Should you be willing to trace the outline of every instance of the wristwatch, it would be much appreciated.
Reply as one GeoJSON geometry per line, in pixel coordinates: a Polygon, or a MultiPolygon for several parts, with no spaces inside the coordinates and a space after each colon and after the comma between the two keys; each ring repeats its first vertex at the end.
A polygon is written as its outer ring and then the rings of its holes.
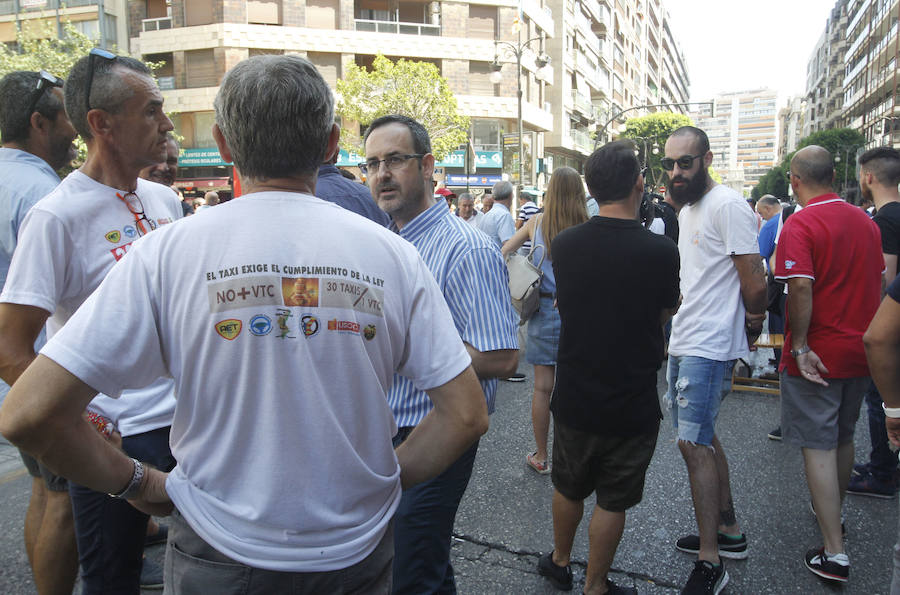
{"type": "Polygon", "coordinates": [[[799,356],[810,352],[811,348],[807,345],[799,349],[792,349],[790,353],[795,358],[799,357],[799,356]]]}
{"type": "Polygon", "coordinates": [[[132,458],[134,469],[132,477],[127,486],[120,492],[115,494],[111,493],[109,495],[114,498],[129,499],[135,498],[140,492],[141,482],[145,473],[144,467],[142,463],[136,459],[132,458]]]}

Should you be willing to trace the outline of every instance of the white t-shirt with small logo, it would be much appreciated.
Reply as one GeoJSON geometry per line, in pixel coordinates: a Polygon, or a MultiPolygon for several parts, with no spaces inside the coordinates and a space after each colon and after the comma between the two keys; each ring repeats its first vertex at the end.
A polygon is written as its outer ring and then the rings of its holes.
{"type": "Polygon", "coordinates": [[[171,373],[178,398],[169,441],[178,464],[168,478],[166,489],[182,515],[200,536],[219,551],[249,566],[289,572],[317,572],[345,568],[365,558],[380,542],[401,498],[398,462],[390,440],[397,428],[386,397],[396,370],[424,390],[450,382],[471,363],[437,283],[412,245],[387,229],[334,204],[302,193],[263,192],[246,195],[142,238],[42,353],[86,382],[113,396],[128,386],[171,373]]]}
{"type": "MultiPolygon", "coordinates": [[[[56,334],[125,254],[139,235],[135,216],[117,195],[123,192],[102,184],[76,170],[69,174],[56,188],[33,207],[24,220],[0,302],[34,306],[51,313],[46,326],[48,338],[56,334]]],[[[175,405],[172,379],[150,378],[128,399],[119,400],[98,394],[88,408],[111,419],[123,436],[130,436],[170,425],[175,405]]],[[[136,193],[151,224],[141,220],[144,228],[164,226],[183,216],[178,196],[168,187],[138,178],[136,193]]],[[[119,297],[126,306],[130,298],[123,291],[119,297]]]]}
{"type": "Polygon", "coordinates": [[[731,256],[758,254],[756,217],[753,211],[739,194],[724,185],[717,185],[694,204],[683,207],[679,215],[679,249],[681,261],[681,282],[682,304],[674,318],[668,352],[675,356],[696,356],[719,361],[730,361],[749,354],[745,326],[745,309],[740,289],[740,280],[731,256]]]}

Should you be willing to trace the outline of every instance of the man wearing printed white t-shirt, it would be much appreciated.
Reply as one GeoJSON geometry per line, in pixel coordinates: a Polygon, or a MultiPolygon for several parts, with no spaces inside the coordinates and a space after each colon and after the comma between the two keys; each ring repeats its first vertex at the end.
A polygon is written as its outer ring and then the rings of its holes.
{"type": "MultiPolygon", "coordinates": [[[[4,290],[0,297],[0,341],[4,346],[0,359],[5,381],[12,384],[34,358],[33,341],[46,321],[48,338],[58,333],[138,237],[183,216],[177,196],[167,187],[138,178],[139,170],[166,158],[166,134],[174,127],[162,110],[162,97],[147,68],[141,62],[96,50],[75,64],[65,87],[65,107],[73,126],[86,140],[89,154],[83,166],[69,175],[52,192],[34,206],[24,220],[4,290]]],[[[84,593],[139,592],[143,549],[148,517],[124,502],[74,483],[69,485],[84,593]]],[[[175,405],[172,380],[156,376],[136,386],[141,387],[119,401],[100,394],[87,405],[88,416],[109,437],[115,429],[121,436],[124,451],[164,469],[175,465],[168,447],[168,434],[175,405]]],[[[25,407],[38,407],[30,399],[25,407]]]]}
{"type": "Polygon", "coordinates": [[[14,387],[0,413],[0,432],[76,481],[116,494],[151,512],[167,512],[175,505],[166,558],[166,585],[175,593],[219,593],[242,583],[253,593],[389,592],[391,579],[392,521],[402,489],[438,474],[487,430],[485,399],[439,289],[413,246],[373,222],[314,197],[317,168],[338,150],[332,92],[307,60],[293,56],[257,56],[239,63],[225,76],[217,96],[214,135],[223,158],[236,162],[246,195],[141,239],[14,387]],[[170,438],[178,466],[168,475],[132,460],[72,421],[95,389],[117,396],[127,386],[139,386],[162,374],[172,375],[179,394],[170,438]],[[435,407],[396,452],[390,443],[396,428],[386,396],[396,371],[428,391],[435,407]],[[40,413],[25,415],[15,405],[32,398],[40,413]]]}
{"type": "Polygon", "coordinates": [[[761,332],[766,303],[766,281],[757,243],[756,217],[737,193],[713,181],[707,173],[713,157],[706,134],[698,128],[687,126],[674,131],[666,143],[662,166],[669,173],[668,190],[673,200],[684,206],[679,213],[682,305],[673,322],[669,351],[667,404],[678,432],[678,445],[687,464],[699,535],[689,535],[677,540],[676,548],[699,556],[683,593],[718,593],[729,580],[719,556],[740,559],[747,558],[747,543],[736,520],[731,494],[727,460],[714,428],[724,387],[736,359],[748,355],[748,346],[761,332]]]}

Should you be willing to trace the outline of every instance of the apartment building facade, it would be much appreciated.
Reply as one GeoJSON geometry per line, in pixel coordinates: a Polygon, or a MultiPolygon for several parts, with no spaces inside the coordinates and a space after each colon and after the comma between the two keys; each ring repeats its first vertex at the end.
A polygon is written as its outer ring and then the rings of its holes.
{"type": "Polygon", "coordinates": [[[837,0],[828,18],[824,29],[807,64],[806,92],[805,96],[807,113],[804,119],[803,137],[819,131],[843,126],[844,87],[846,40],[846,33],[848,22],[848,6],[851,0],[837,0]]]}
{"type": "Polygon", "coordinates": [[[900,0],[850,0],[848,8],[848,23],[846,30],[845,72],[843,90],[843,117],[845,125],[860,131],[866,139],[866,147],[883,146],[900,147],[900,112],[897,108],[899,94],[898,59],[900,55],[900,36],[897,31],[900,26],[900,0]]]}
{"type": "Polygon", "coordinates": [[[128,0],[0,0],[0,42],[7,44],[15,44],[18,29],[42,33],[46,30],[58,35],[62,34],[62,22],[69,21],[80,32],[91,38],[97,39],[104,47],[118,46],[126,49],[129,45],[128,24],[128,0]]]}
{"type": "Polygon", "coordinates": [[[712,166],[726,184],[747,195],[765,173],[776,164],[779,142],[779,131],[777,113],[777,91],[767,89],[718,94],[714,99],[716,109],[714,117],[710,105],[702,105],[690,114],[698,127],[706,131],[710,141],[710,148],[714,155],[712,166]]]}
{"type": "MultiPolygon", "coordinates": [[[[504,170],[504,152],[518,152],[517,65],[515,54],[502,41],[522,49],[521,66],[523,140],[525,145],[525,185],[544,186],[554,166],[568,165],[580,169],[593,148],[592,134],[612,110],[620,111],[634,102],[645,104],[688,101],[688,79],[685,64],[660,0],[470,0],[453,1],[391,0],[131,0],[128,7],[132,54],[165,64],[157,74],[178,131],[184,138],[184,173],[200,187],[223,185],[228,172],[212,142],[213,101],[221,76],[238,61],[262,53],[298,53],[314,63],[333,87],[348,64],[369,67],[377,53],[435,63],[456,96],[460,110],[471,118],[470,137],[476,153],[477,173],[466,176],[464,150],[456,151],[438,163],[438,178],[451,187],[488,187],[505,174],[517,177],[517,172],[504,170]],[[542,50],[550,55],[550,63],[542,67],[536,59],[542,50]],[[499,78],[492,65],[500,63],[499,78]]],[[[340,165],[354,165],[361,156],[342,152],[340,165]]]]}
{"type": "Polygon", "coordinates": [[[808,113],[807,104],[803,97],[790,97],[785,105],[778,113],[779,142],[776,163],[781,163],[786,156],[797,149],[800,139],[804,136],[805,120],[808,113]]]}

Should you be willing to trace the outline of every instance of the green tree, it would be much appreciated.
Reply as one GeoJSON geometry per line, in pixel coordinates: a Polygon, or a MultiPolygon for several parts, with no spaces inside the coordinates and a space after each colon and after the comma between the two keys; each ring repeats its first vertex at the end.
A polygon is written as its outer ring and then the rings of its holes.
{"type": "Polygon", "coordinates": [[[62,78],[66,77],[76,61],[88,53],[96,45],[96,41],[78,31],[68,20],[62,24],[63,36],[58,38],[55,25],[45,22],[43,27],[19,28],[16,36],[19,52],[4,44],[0,44],[0,78],[11,72],[20,70],[37,71],[42,69],[62,78]]]}
{"type": "MultiPolygon", "coordinates": [[[[798,144],[798,149],[812,145],[818,145],[829,151],[835,159],[835,176],[834,187],[839,190],[855,187],[857,183],[856,155],[865,143],[865,138],[858,131],[848,128],[842,128],[819,131],[801,139],[798,144]]],[[[790,170],[790,163],[796,151],[785,156],[782,162],[769,170],[761,179],[753,191],[752,196],[757,199],[765,194],[771,194],[786,201],[789,193],[789,184],[787,175],[790,170]]]]}
{"type": "MultiPolygon", "coordinates": [[[[378,117],[389,114],[401,114],[413,118],[422,124],[429,133],[432,144],[432,152],[437,160],[443,159],[446,155],[468,140],[469,118],[459,113],[456,98],[434,64],[400,59],[395,63],[379,53],[375,58],[372,71],[350,64],[342,80],[337,81],[336,90],[339,98],[336,110],[343,120],[358,122],[362,126],[367,126],[378,117]]],[[[341,137],[341,148],[362,153],[364,149],[361,138],[345,129],[341,137]]]]}
{"type": "MultiPolygon", "coordinates": [[[[849,128],[839,128],[820,131],[803,138],[798,144],[798,149],[811,145],[818,145],[828,150],[835,159],[835,172],[834,187],[839,190],[844,191],[857,185],[857,175],[856,158],[859,151],[865,144],[865,137],[856,130],[849,128]]],[[[785,172],[789,171],[790,160],[793,156],[792,152],[781,165],[785,172]]]]}
{"type": "Polygon", "coordinates": [[[693,125],[693,121],[687,115],[671,112],[658,112],[635,118],[631,118],[627,120],[623,137],[633,139],[637,144],[639,152],[639,160],[648,167],[646,179],[651,188],[656,188],[665,183],[666,177],[659,160],[664,156],[663,149],[666,141],[673,131],[683,126],[693,125]]]}

